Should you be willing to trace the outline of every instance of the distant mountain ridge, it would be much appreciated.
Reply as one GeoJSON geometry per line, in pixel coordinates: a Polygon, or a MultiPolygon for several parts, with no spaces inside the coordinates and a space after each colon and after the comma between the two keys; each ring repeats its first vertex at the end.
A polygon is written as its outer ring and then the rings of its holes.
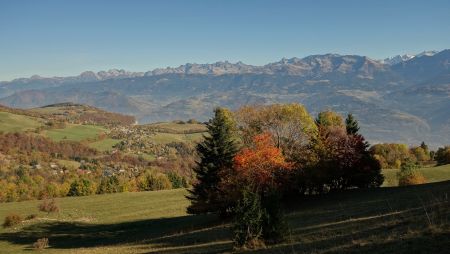
{"type": "Polygon", "coordinates": [[[325,109],[332,109],[342,113],[352,112],[360,119],[363,133],[373,142],[395,141],[410,143],[425,141],[436,144],[450,143],[450,97],[450,49],[437,52],[425,52],[395,64],[391,64],[364,56],[329,54],[286,59],[260,66],[249,65],[242,63],[219,62],[211,64],[186,64],[178,67],[157,69],[146,72],[132,72],[116,69],[103,72],[85,72],[78,76],[48,78],[36,77],[0,82],[0,103],[14,107],[28,108],[69,101],[76,103],[88,104],[107,110],[134,115],[142,123],[147,122],[194,118],[206,120],[215,106],[225,106],[233,109],[245,104],[260,104],[298,102],[306,105],[313,114],[325,109]]]}

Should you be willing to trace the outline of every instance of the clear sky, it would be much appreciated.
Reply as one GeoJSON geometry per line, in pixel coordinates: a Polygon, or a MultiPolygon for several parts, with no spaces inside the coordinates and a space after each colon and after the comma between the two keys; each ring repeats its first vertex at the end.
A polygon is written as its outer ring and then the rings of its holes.
{"type": "Polygon", "coordinates": [[[332,0],[289,1],[239,0],[211,0],[207,1],[183,0],[140,1],[90,0],[65,1],[61,0],[0,0],[0,80],[9,80],[19,77],[26,77],[36,74],[43,76],[57,76],[75,75],[86,70],[97,71],[118,68],[134,71],[144,71],[159,67],[176,66],[189,62],[208,63],[224,60],[260,65],[279,60],[283,57],[302,57],[313,54],[333,53],[366,55],[373,58],[384,58],[392,55],[450,48],[450,0],[421,1],[405,0],[342,1],[332,0]]]}

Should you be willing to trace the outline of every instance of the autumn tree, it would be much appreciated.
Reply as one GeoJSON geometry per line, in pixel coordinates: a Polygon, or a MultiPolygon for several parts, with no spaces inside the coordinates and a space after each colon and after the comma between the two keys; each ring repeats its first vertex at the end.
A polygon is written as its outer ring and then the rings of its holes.
{"type": "MultiPolygon", "coordinates": [[[[235,217],[234,227],[235,237],[235,243],[239,246],[246,246],[250,248],[256,248],[261,240],[267,243],[281,241],[286,234],[285,229],[286,229],[280,203],[281,197],[281,188],[285,183],[286,177],[286,173],[292,169],[292,164],[286,161],[280,149],[276,146],[271,134],[267,132],[254,136],[252,144],[247,147],[242,149],[234,158],[234,168],[233,172],[224,178],[225,183],[228,193],[237,194],[237,201],[234,209],[235,217]]],[[[228,197],[234,197],[234,195],[228,195],[228,197]]]]}
{"type": "Polygon", "coordinates": [[[271,189],[275,189],[282,183],[280,178],[290,169],[292,168],[292,164],[287,162],[281,151],[275,144],[270,133],[266,132],[255,136],[253,139],[253,143],[250,147],[244,148],[234,157],[234,173],[239,179],[239,183],[244,183],[253,187],[255,192],[264,192],[271,189]]]}
{"type": "Polygon", "coordinates": [[[194,170],[196,174],[196,182],[193,186],[193,189],[189,191],[188,199],[192,201],[187,210],[190,213],[195,214],[213,212],[220,212],[226,209],[226,204],[220,201],[220,192],[219,188],[220,176],[224,171],[230,171],[233,164],[233,159],[238,149],[236,133],[236,124],[231,112],[224,108],[216,108],[214,111],[214,118],[207,123],[208,134],[204,136],[204,141],[199,144],[196,149],[200,159],[194,170]]]}
{"type": "Polygon", "coordinates": [[[255,135],[266,132],[270,133],[275,143],[276,147],[280,148],[285,155],[289,158],[293,157],[295,153],[299,151],[308,144],[317,133],[317,129],[314,120],[303,105],[296,103],[289,104],[278,104],[259,106],[245,106],[236,111],[238,123],[242,133],[244,144],[251,144],[255,135]]]}

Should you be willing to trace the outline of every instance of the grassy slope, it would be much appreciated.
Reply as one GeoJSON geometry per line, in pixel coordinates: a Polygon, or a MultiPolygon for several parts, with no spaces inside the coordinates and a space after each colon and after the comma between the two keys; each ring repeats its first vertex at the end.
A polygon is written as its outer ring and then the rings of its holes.
{"type": "MultiPolygon", "coordinates": [[[[28,253],[27,249],[37,238],[48,237],[52,248],[46,250],[45,253],[217,253],[233,251],[229,225],[217,223],[214,216],[186,216],[185,209],[189,202],[184,198],[186,191],[181,190],[154,192],[126,193],[75,198],[58,199],[61,209],[60,216],[39,213],[41,219],[25,223],[17,229],[0,230],[0,250],[4,253],[28,253]]],[[[446,253],[450,239],[450,208],[449,203],[442,200],[450,191],[450,181],[417,186],[348,191],[306,201],[292,200],[287,219],[290,229],[287,243],[272,246],[254,253],[346,253],[350,252],[369,253],[446,253]],[[441,206],[430,206],[431,201],[440,202],[441,206]]],[[[37,201],[0,204],[0,220],[10,211],[25,214],[37,212],[37,201]]]]}
{"type": "MultiPolygon", "coordinates": [[[[427,180],[427,182],[436,182],[441,181],[450,180],[450,164],[441,166],[433,167],[426,167],[419,169],[419,170],[427,180]]],[[[398,185],[397,174],[400,171],[397,169],[384,169],[383,173],[385,177],[385,181],[383,185],[385,187],[396,186],[398,185]]]]}
{"type": "Polygon", "coordinates": [[[96,138],[98,135],[106,130],[103,127],[90,125],[81,125],[69,124],[66,128],[62,129],[55,129],[47,130],[42,133],[55,141],[68,140],[76,141],[80,141],[85,140],[91,138],[96,138]]]}
{"type": "Polygon", "coordinates": [[[107,138],[105,139],[93,142],[89,144],[90,147],[96,149],[100,151],[108,151],[112,150],[114,145],[115,145],[122,141],[120,140],[109,138],[107,138]]]}
{"type": "Polygon", "coordinates": [[[42,125],[42,121],[41,123],[38,119],[35,119],[31,117],[21,115],[13,114],[6,112],[0,112],[0,131],[7,132],[20,132],[30,130],[32,130],[42,125]]]}

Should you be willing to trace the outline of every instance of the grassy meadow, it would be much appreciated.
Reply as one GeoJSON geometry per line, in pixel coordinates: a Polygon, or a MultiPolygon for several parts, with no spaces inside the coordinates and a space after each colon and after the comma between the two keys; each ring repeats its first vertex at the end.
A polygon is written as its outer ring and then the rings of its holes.
{"type": "Polygon", "coordinates": [[[296,199],[289,201],[290,207],[286,207],[286,216],[289,227],[287,242],[258,250],[234,250],[231,239],[232,235],[229,222],[220,222],[214,215],[192,216],[185,213],[188,202],[184,197],[187,192],[183,189],[164,191],[113,194],[82,197],[57,199],[60,209],[58,214],[49,215],[38,211],[37,207],[40,201],[30,201],[0,204],[0,220],[12,212],[26,216],[32,213],[38,214],[38,218],[24,222],[15,228],[0,229],[0,253],[29,253],[33,242],[45,236],[49,239],[50,248],[46,249],[41,253],[227,253],[234,252],[257,253],[396,253],[400,250],[406,253],[446,253],[450,239],[450,207],[448,197],[450,190],[450,181],[406,187],[393,187],[368,190],[351,190],[305,200],[296,199]]]}
{"type": "MultiPolygon", "coordinates": [[[[424,167],[417,170],[425,177],[425,178],[428,183],[450,180],[450,164],[440,166],[432,167],[424,167]]],[[[397,173],[401,171],[398,169],[384,169],[383,172],[384,177],[385,175],[385,180],[382,186],[384,187],[388,187],[397,186],[398,184],[397,173]]]]}
{"type": "Polygon", "coordinates": [[[33,130],[43,125],[42,121],[39,120],[34,118],[22,115],[14,114],[7,112],[0,112],[0,131],[7,133],[12,132],[22,132],[24,131],[33,130]]]}
{"type": "Polygon", "coordinates": [[[101,133],[106,131],[106,129],[102,127],[98,126],[90,125],[86,125],[68,124],[67,128],[59,129],[52,129],[44,131],[43,134],[48,137],[55,141],[67,140],[74,141],[81,141],[89,139],[94,139],[98,137],[101,133]]]}

